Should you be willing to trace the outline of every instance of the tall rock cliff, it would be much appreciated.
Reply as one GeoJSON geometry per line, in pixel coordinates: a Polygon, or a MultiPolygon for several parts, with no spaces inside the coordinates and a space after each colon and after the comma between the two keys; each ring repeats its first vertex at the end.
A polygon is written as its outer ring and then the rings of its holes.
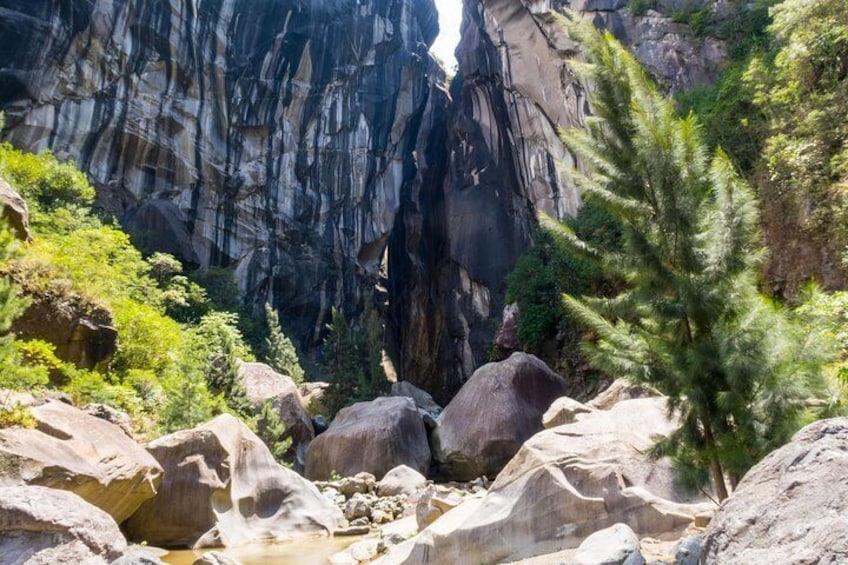
{"type": "MultiPolygon", "coordinates": [[[[427,53],[438,29],[432,0],[0,0],[0,106],[6,113],[5,139],[28,150],[52,149],[59,157],[75,159],[98,187],[100,204],[155,249],[171,252],[201,266],[233,267],[247,301],[257,306],[269,299],[281,312],[289,330],[306,349],[318,344],[331,306],[343,306],[353,315],[385,283],[387,344],[401,376],[447,400],[485,359],[503,306],[504,278],[530,244],[537,210],[562,218],[577,212],[580,197],[560,168],[570,160],[558,141],[557,128],[581,125],[587,108],[585,91],[567,64],[580,51],[560,30],[552,15],[568,4],[558,0],[464,0],[463,40],[458,49],[459,71],[447,93],[443,72],[427,53]]],[[[722,54],[718,42],[694,39],[686,28],[653,11],[633,18],[622,0],[574,0],[571,7],[623,38],[668,88],[679,88],[710,79],[722,54]]]]}
{"type": "Polygon", "coordinates": [[[7,116],[6,140],[31,151],[50,148],[61,158],[73,158],[99,189],[99,203],[154,248],[170,252],[201,266],[215,265],[233,268],[247,299],[257,305],[271,299],[305,347],[316,344],[331,305],[358,305],[377,280],[382,257],[405,185],[415,179],[414,145],[430,93],[444,73],[432,64],[427,50],[439,30],[433,0],[4,0],[0,2],[0,103],[7,116]]]}
{"type": "MultiPolygon", "coordinates": [[[[444,400],[453,395],[487,357],[504,305],[504,279],[530,244],[538,210],[561,219],[576,213],[581,199],[562,168],[573,161],[559,142],[558,128],[580,127],[588,110],[585,85],[580,84],[569,67],[569,60],[579,56],[579,47],[566,36],[554,15],[570,3],[557,0],[465,0],[461,42],[457,50],[459,68],[451,86],[452,104],[446,121],[431,124],[430,135],[445,134],[444,145],[428,143],[439,151],[427,156],[423,183],[436,183],[411,195],[403,230],[397,230],[392,238],[407,237],[404,250],[391,249],[389,268],[392,293],[389,322],[401,339],[397,353],[402,375],[444,400]]],[[[630,47],[667,90],[679,89],[713,80],[724,57],[722,43],[709,38],[696,39],[688,28],[653,10],[637,18],[628,11],[625,0],[574,0],[569,6],[599,27],[607,28],[630,47]]],[[[703,0],[691,0],[701,7],[703,0]]]]}

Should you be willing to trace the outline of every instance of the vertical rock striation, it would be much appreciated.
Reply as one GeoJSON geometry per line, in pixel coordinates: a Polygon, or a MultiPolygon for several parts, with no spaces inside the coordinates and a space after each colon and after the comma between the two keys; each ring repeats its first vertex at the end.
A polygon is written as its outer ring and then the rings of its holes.
{"type": "Polygon", "coordinates": [[[59,157],[75,159],[98,187],[101,206],[122,217],[126,226],[151,246],[203,266],[233,267],[246,298],[257,305],[271,299],[305,347],[317,343],[327,311],[334,305],[357,305],[377,279],[385,245],[394,224],[404,186],[415,177],[414,144],[437,70],[427,52],[439,29],[433,0],[85,0],[55,1],[3,0],[0,4],[0,48],[4,54],[0,76],[0,103],[7,116],[6,140],[29,150],[52,149],[59,157]]]}
{"type": "MultiPolygon", "coordinates": [[[[60,158],[73,158],[98,186],[100,203],[150,246],[200,265],[232,267],[248,302],[257,307],[269,299],[280,311],[289,331],[306,349],[317,345],[332,305],[355,315],[374,288],[386,288],[386,343],[400,375],[446,402],[484,361],[503,306],[504,278],[530,243],[539,209],[561,219],[576,213],[580,197],[559,167],[570,160],[559,142],[556,129],[582,125],[587,106],[585,90],[567,65],[580,49],[565,36],[553,16],[567,4],[561,0],[464,0],[463,39],[458,49],[459,69],[448,93],[443,72],[427,53],[438,29],[432,0],[0,0],[0,106],[8,117],[5,138],[28,150],[52,149],[60,158]]],[[[719,42],[694,39],[686,27],[654,11],[633,18],[622,0],[572,0],[571,7],[628,42],[656,76],[671,89],[710,80],[723,54],[719,42]]]]}
{"type": "MultiPolygon", "coordinates": [[[[554,15],[570,4],[559,0],[464,0],[462,39],[457,51],[459,69],[451,85],[452,104],[446,119],[434,118],[425,130],[434,138],[424,144],[428,151],[419,152],[419,182],[427,188],[413,190],[399,220],[400,228],[393,232],[389,258],[390,298],[389,325],[400,338],[396,352],[401,376],[430,391],[443,402],[455,394],[476,368],[485,362],[504,303],[504,278],[529,246],[539,210],[560,219],[577,214],[581,197],[561,167],[573,162],[560,143],[557,130],[581,126],[588,110],[585,89],[569,67],[569,60],[579,55],[579,47],[566,36],[554,15]]],[[[668,89],[681,89],[713,79],[724,54],[721,43],[711,39],[696,40],[688,28],[652,10],[637,18],[631,15],[624,0],[573,0],[570,7],[631,45],[637,56],[668,89]]]]}

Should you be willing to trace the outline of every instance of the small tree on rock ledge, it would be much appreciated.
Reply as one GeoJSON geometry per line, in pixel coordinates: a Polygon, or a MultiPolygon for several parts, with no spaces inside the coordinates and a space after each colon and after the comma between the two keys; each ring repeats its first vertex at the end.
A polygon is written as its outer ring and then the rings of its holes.
{"type": "Polygon", "coordinates": [[[584,195],[609,212],[620,223],[622,238],[619,246],[593,247],[550,218],[541,219],[578,253],[597,262],[608,276],[626,282],[626,290],[612,298],[564,297],[565,308],[595,334],[585,345],[591,363],[610,374],[650,384],[668,396],[668,410],[679,417],[680,427],[656,444],[655,455],[671,455],[688,486],[699,486],[712,476],[719,499],[727,498],[726,476],[733,485],[747,469],[774,448],[786,442],[798,426],[802,403],[819,377],[818,363],[803,337],[777,307],[758,294],[756,283],[760,257],[756,201],[721,149],[709,156],[701,139],[699,125],[694,117],[680,118],[633,57],[609,33],[603,34],[569,16],[563,24],[582,46],[588,63],[573,63],[576,69],[593,88],[590,99],[593,116],[587,120],[587,129],[563,132],[563,143],[591,172],[573,171],[573,179],[584,195]]]}

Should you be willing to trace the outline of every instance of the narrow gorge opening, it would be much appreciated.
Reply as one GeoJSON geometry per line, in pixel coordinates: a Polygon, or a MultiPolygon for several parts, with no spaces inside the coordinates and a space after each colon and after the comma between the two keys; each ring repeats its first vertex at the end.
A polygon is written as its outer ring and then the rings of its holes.
{"type": "Polygon", "coordinates": [[[442,62],[445,69],[449,75],[453,75],[457,67],[455,52],[460,40],[460,29],[462,17],[462,2],[455,0],[435,0],[439,16],[439,34],[431,48],[431,52],[442,62]]]}

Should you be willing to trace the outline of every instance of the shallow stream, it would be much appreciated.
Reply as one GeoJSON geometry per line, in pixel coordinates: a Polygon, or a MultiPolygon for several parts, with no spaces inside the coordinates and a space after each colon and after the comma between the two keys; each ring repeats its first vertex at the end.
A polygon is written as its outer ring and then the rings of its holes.
{"type": "Polygon", "coordinates": [[[361,537],[339,537],[333,538],[323,537],[321,538],[309,538],[280,543],[254,544],[231,548],[223,548],[204,550],[181,550],[168,552],[160,559],[171,565],[190,565],[200,556],[208,551],[217,551],[235,559],[243,565],[326,565],[330,556],[345,549],[350,545],[365,538],[361,537]]]}

